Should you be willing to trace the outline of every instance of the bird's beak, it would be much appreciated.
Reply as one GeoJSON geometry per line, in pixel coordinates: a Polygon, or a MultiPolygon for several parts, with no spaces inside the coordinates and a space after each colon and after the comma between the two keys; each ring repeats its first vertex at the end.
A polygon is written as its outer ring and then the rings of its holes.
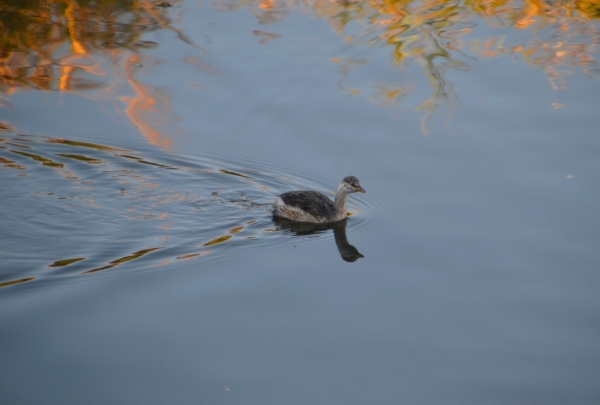
{"type": "Polygon", "coordinates": [[[366,191],[360,186],[358,186],[354,189],[358,192],[366,193],[366,191]]]}

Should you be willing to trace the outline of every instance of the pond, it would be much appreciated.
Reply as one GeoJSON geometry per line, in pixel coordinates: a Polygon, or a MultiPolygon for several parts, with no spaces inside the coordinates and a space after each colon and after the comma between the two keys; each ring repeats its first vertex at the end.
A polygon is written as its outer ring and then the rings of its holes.
{"type": "Polygon", "coordinates": [[[117,1],[98,3],[70,0],[0,1],[0,75],[0,196],[4,207],[0,223],[0,388],[5,404],[192,404],[364,404],[597,404],[600,397],[600,209],[600,64],[600,4],[596,1],[537,2],[363,1],[117,1]],[[323,227],[273,219],[272,204],[280,193],[292,190],[316,190],[331,195],[348,174],[358,177],[366,192],[350,195],[347,219],[323,227]]]}

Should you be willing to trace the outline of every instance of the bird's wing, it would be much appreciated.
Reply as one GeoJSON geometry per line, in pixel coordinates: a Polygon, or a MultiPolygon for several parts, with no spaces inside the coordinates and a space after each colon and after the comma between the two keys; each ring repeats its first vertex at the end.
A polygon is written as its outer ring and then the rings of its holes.
{"type": "Polygon", "coordinates": [[[292,191],[280,195],[280,197],[286,205],[296,207],[316,217],[325,217],[333,213],[333,203],[327,196],[319,192],[313,191],[292,191]]]}

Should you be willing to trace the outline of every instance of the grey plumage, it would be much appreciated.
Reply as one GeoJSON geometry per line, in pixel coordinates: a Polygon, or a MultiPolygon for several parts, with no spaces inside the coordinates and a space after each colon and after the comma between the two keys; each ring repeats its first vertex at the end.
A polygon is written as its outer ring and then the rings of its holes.
{"type": "Polygon", "coordinates": [[[314,191],[290,191],[280,195],[281,200],[288,206],[297,207],[308,214],[317,218],[322,217],[330,217],[334,215],[334,205],[330,198],[320,192],[314,191]]]}
{"type": "Polygon", "coordinates": [[[348,176],[342,181],[337,190],[335,201],[332,202],[326,195],[316,191],[292,191],[281,194],[278,199],[274,204],[274,215],[296,221],[301,222],[322,223],[339,221],[346,218],[346,202],[350,193],[357,192],[365,192],[357,178],[353,176],[348,176]]]}

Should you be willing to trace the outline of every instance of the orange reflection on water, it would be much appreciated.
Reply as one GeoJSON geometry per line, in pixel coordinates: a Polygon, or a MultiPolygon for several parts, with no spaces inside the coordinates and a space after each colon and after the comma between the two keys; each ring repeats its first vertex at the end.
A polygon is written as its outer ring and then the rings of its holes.
{"type": "MultiPolygon", "coordinates": [[[[216,0],[212,4],[221,9],[234,10],[245,8],[263,25],[283,21],[296,9],[325,20],[348,43],[352,51],[330,57],[340,69],[339,87],[351,95],[361,94],[360,88],[345,86],[345,80],[356,69],[363,68],[370,61],[359,53],[364,49],[379,47],[387,52],[396,66],[405,66],[415,60],[431,89],[415,110],[424,111],[424,118],[441,107],[452,112],[453,85],[445,77],[449,69],[470,70],[469,59],[518,55],[526,63],[545,72],[553,89],[567,89],[564,76],[576,70],[591,74],[600,72],[594,56],[600,41],[600,0],[468,0],[464,2],[440,0],[216,0]]],[[[174,129],[179,117],[171,110],[172,98],[164,88],[140,82],[139,75],[157,63],[142,51],[159,45],[142,39],[143,34],[156,30],[168,30],[176,33],[178,38],[194,49],[207,54],[171,23],[168,10],[181,0],[168,2],[117,0],[91,3],[73,0],[42,0],[34,2],[12,2],[5,4],[0,1],[4,19],[0,29],[3,45],[0,51],[0,94],[9,95],[21,90],[61,91],[74,93],[97,100],[104,99],[114,100],[128,85],[133,94],[118,98],[125,104],[124,114],[151,143],[162,148],[171,148],[173,137],[182,131],[174,129]]],[[[371,92],[371,100],[380,105],[394,105],[415,91],[415,86],[398,71],[396,80],[376,78],[363,87],[371,92]]],[[[205,73],[217,74],[220,70],[198,56],[186,56],[183,61],[205,73]]],[[[246,34],[256,36],[262,45],[282,36],[276,32],[253,30],[246,34]]]]}
{"type": "Polygon", "coordinates": [[[173,135],[172,129],[169,135],[163,134],[159,129],[179,118],[172,112],[171,105],[171,99],[163,89],[141,83],[135,80],[135,72],[140,65],[151,65],[151,61],[147,58],[142,62],[142,57],[138,55],[131,55],[125,63],[125,71],[128,83],[132,88],[134,92],[134,96],[123,96],[119,98],[126,106],[124,111],[129,119],[141,132],[150,143],[161,148],[169,148],[174,141],[169,137],[173,135]]]}
{"type": "Polygon", "coordinates": [[[91,4],[74,0],[47,0],[45,1],[0,3],[4,18],[0,28],[0,35],[3,39],[3,46],[0,50],[0,94],[9,95],[21,90],[55,91],[68,92],[96,100],[105,99],[113,100],[115,93],[123,92],[123,85],[131,86],[135,95],[121,99],[126,103],[125,114],[151,143],[160,147],[168,148],[172,140],[161,132],[169,120],[176,121],[176,116],[171,113],[171,101],[164,91],[139,82],[131,64],[142,63],[138,50],[157,45],[140,39],[145,32],[158,29],[172,29],[187,41],[178,31],[170,27],[170,22],[163,12],[163,7],[150,0],[101,2],[91,4]]]}
{"type": "MultiPolygon", "coordinates": [[[[596,0],[544,2],[540,0],[469,0],[465,2],[442,0],[381,0],[359,1],[353,0],[273,1],[225,0],[219,3],[229,10],[247,6],[260,23],[266,23],[262,10],[266,9],[283,17],[294,8],[303,9],[324,19],[353,47],[359,50],[379,46],[387,48],[395,64],[400,66],[414,60],[418,62],[431,87],[431,95],[415,109],[425,111],[425,117],[442,106],[452,111],[452,85],[445,77],[448,69],[470,70],[469,58],[494,58],[513,54],[522,55],[525,62],[545,73],[553,89],[566,89],[564,76],[578,69],[586,73],[598,73],[600,70],[592,54],[596,52],[600,39],[598,19],[600,19],[600,1],[596,0]],[[478,30],[486,25],[493,29],[478,30]]],[[[414,87],[398,74],[399,84],[380,81],[377,85],[369,84],[374,92],[371,98],[382,105],[389,105],[411,93],[414,87]]],[[[353,52],[352,56],[330,58],[339,66],[342,77],[339,86],[353,96],[361,91],[342,84],[352,71],[365,65],[369,60],[353,52]]],[[[428,132],[423,124],[423,132],[428,132]]]]}

